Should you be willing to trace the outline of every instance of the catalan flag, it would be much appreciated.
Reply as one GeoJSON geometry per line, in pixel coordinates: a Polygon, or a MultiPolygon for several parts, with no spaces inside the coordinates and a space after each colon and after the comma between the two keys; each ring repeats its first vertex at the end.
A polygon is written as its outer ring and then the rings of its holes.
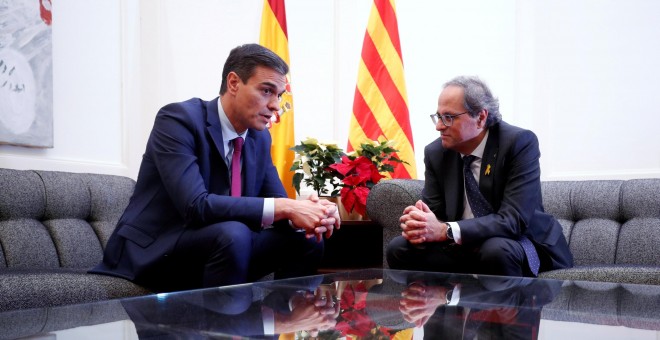
{"type": "MultiPolygon", "coordinates": [[[[295,190],[292,183],[293,173],[290,169],[293,163],[295,153],[289,149],[294,146],[294,116],[293,103],[290,84],[290,74],[287,74],[287,78],[286,91],[282,97],[281,106],[281,112],[275,115],[275,119],[270,125],[270,131],[272,138],[271,157],[287,193],[290,198],[295,198],[295,190]]],[[[278,55],[289,65],[289,57],[288,38],[284,0],[264,0],[259,43],[263,46],[270,49],[278,55]]]]}
{"type": "Polygon", "coordinates": [[[409,115],[403,67],[403,62],[398,31],[398,27],[394,0],[374,0],[371,10],[363,45],[353,106],[353,113],[350,124],[348,151],[354,150],[362,143],[368,140],[375,140],[383,137],[397,142],[395,148],[399,150],[397,157],[407,162],[394,164],[393,178],[416,178],[416,170],[413,141],[409,115]]]}

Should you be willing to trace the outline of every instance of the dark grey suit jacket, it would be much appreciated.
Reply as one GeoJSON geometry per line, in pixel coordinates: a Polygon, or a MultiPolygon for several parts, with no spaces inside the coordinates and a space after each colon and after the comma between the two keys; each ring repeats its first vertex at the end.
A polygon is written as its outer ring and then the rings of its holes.
{"type": "MultiPolygon", "coordinates": [[[[499,237],[518,239],[524,234],[533,242],[541,259],[541,271],[569,267],[573,266],[573,259],[562,231],[562,227],[554,217],[544,212],[542,201],[539,160],[540,156],[538,140],[533,132],[501,122],[490,127],[481,165],[479,186],[481,192],[490,203],[495,212],[488,215],[459,222],[463,247],[477,247],[488,238],[499,237]]],[[[441,221],[458,221],[462,218],[464,190],[463,185],[463,162],[459,152],[442,148],[441,140],[437,139],[425,148],[425,184],[422,196],[424,201],[441,221]]]]}

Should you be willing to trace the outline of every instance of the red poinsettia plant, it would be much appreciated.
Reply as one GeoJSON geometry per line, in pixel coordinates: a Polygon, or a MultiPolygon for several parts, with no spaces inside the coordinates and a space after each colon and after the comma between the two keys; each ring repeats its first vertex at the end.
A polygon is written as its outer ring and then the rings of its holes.
{"type": "Polygon", "coordinates": [[[366,215],[366,203],[368,195],[372,187],[382,179],[386,177],[382,174],[388,174],[394,170],[393,163],[408,163],[401,160],[394,155],[399,150],[393,149],[394,141],[383,140],[385,141],[373,141],[370,143],[362,143],[359,148],[352,154],[342,156],[341,163],[330,164],[329,168],[336,172],[341,179],[341,187],[340,194],[342,203],[349,213],[355,211],[364,216],[366,215]]]}
{"type": "Polygon", "coordinates": [[[343,176],[340,193],[342,202],[347,211],[351,212],[354,210],[364,216],[366,212],[366,201],[371,187],[380,181],[384,176],[380,174],[376,166],[366,156],[360,156],[352,160],[347,156],[342,156],[342,162],[330,165],[331,168],[343,176]]]}
{"type": "Polygon", "coordinates": [[[368,290],[371,283],[360,281],[346,285],[345,289],[341,291],[340,302],[340,312],[335,329],[340,332],[342,336],[361,339],[366,338],[378,339],[379,338],[389,339],[396,331],[383,326],[377,325],[369,316],[366,312],[366,302],[368,290]]]}

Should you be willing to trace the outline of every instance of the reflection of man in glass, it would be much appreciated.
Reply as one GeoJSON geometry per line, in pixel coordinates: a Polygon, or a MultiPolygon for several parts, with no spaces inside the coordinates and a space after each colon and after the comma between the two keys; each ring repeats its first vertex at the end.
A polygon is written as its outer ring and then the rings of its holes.
{"type": "Polygon", "coordinates": [[[533,280],[535,279],[482,276],[476,277],[462,276],[456,280],[440,280],[430,277],[413,281],[403,290],[400,308],[403,318],[419,327],[424,326],[424,337],[457,339],[466,338],[511,339],[535,339],[538,335],[542,307],[553,300],[561,288],[561,281],[533,280]]]}
{"type": "MultiPolygon", "coordinates": [[[[122,302],[125,309],[135,325],[140,338],[195,338],[206,335],[210,338],[217,336],[234,336],[257,337],[295,332],[305,330],[315,335],[318,331],[334,328],[339,310],[339,306],[332,297],[331,292],[312,288],[304,289],[297,289],[290,287],[280,287],[268,292],[256,286],[239,286],[226,289],[211,289],[189,293],[161,294],[158,298],[148,297],[127,300],[122,302]],[[254,298],[265,294],[263,300],[254,298]]],[[[312,281],[309,287],[315,287],[312,281]]]]}

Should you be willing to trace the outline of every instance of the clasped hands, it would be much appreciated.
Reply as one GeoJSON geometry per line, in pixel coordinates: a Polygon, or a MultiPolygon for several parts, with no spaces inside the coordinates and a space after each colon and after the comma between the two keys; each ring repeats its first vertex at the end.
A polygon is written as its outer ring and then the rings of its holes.
{"type": "Polygon", "coordinates": [[[305,200],[290,200],[286,202],[293,204],[285,209],[287,217],[295,228],[304,230],[307,238],[316,238],[319,243],[325,235],[326,239],[332,235],[335,228],[340,230],[341,222],[338,209],[336,204],[324,199],[320,199],[315,192],[305,200]]]}
{"type": "Polygon", "coordinates": [[[319,288],[314,292],[308,291],[299,293],[290,300],[291,312],[288,314],[275,314],[275,333],[287,333],[305,330],[309,332],[313,336],[317,336],[319,331],[335,328],[340,309],[339,303],[335,301],[330,291],[325,291],[319,288]]]}
{"type": "Polygon", "coordinates": [[[412,206],[405,207],[403,214],[400,218],[400,224],[402,231],[402,236],[412,244],[419,245],[426,242],[441,242],[447,240],[447,228],[446,224],[438,220],[435,215],[425,203],[419,200],[412,206]]]}
{"type": "Polygon", "coordinates": [[[447,287],[429,285],[419,282],[413,282],[401,293],[401,297],[399,309],[406,321],[415,324],[416,327],[421,327],[428,322],[430,318],[435,312],[438,307],[443,306],[447,304],[446,296],[448,291],[447,287]]]}

